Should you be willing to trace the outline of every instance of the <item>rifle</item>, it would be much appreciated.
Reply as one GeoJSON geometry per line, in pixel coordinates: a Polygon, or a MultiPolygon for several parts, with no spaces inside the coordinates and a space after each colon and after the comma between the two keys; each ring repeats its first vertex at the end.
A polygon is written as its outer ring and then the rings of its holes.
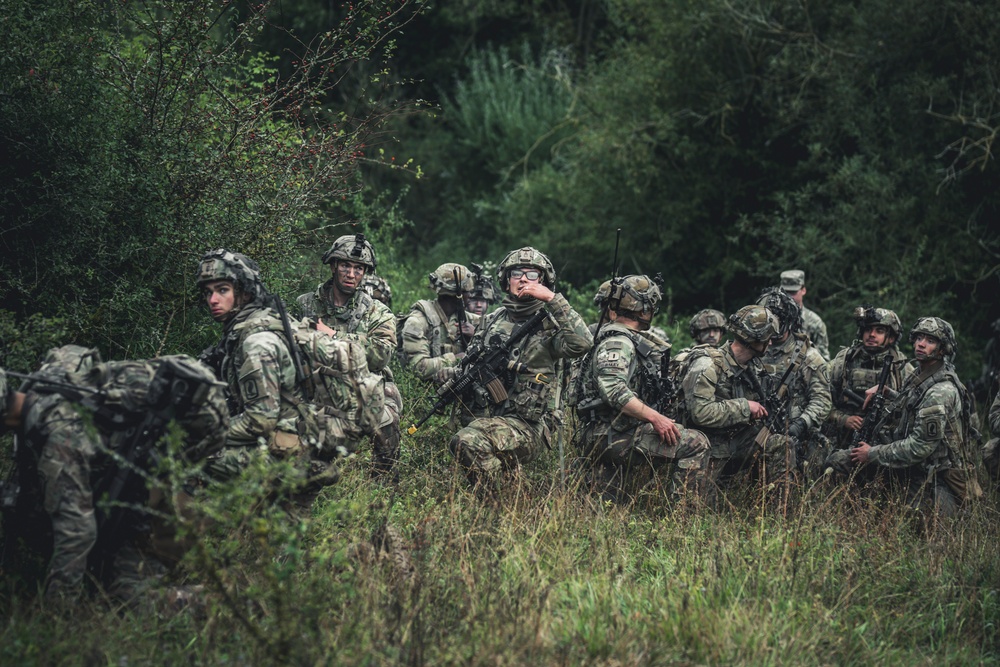
{"type": "Polygon", "coordinates": [[[312,402],[313,395],[311,383],[306,382],[307,377],[300,350],[291,328],[290,321],[282,299],[276,294],[269,294],[268,298],[280,318],[286,339],[288,343],[288,349],[295,369],[296,385],[302,389],[306,402],[312,402]]]}
{"type": "MultiPolygon", "coordinates": [[[[763,446],[769,436],[775,433],[787,433],[788,408],[790,397],[788,390],[789,379],[800,363],[795,360],[786,370],[782,376],[777,387],[772,389],[764,398],[764,403],[767,413],[763,421],[763,426],[754,440],[757,445],[763,446]]],[[[758,390],[760,386],[755,376],[751,375],[758,390]]]]}
{"type": "Polygon", "coordinates": [[[465,352],[471,339],[467,337],[463,330],[467,320],[463,295],[462,291],[459,271],[457,267],[452,269],[456,285],[458,304],[457,317],[459,324],[459,340],[461,343],[461,350],[465,352]]]}
{"type": "MultiPolygon", "coordinates": [[[[526,321],[505,341],[496,341],[486,346],[477,346],[463,358],[460,372],[438,389],[439,398],[429,411],[417,422],[409,427],[407,433],[412,436],[431,416],[472,391],[476,386],[486,389],[494,405],[507,400],[507,390],[500,376],[504,373],[519,373],[524,371],[526,367],[512,357],[512,351],[525,338],[541,328],[544,321],[550,315],[542,308],[526,321]]],[[[538,373],[537,380],[544,383],[548,379],[538,373]]]]}
{"type": "Polygon", "coordinates": [[[884,360],[882,369],[879,376],[877,390],[870,402],[870,406],[865,414],[861,428],[852,435],[851,448],[857,447],[861,442],[870,443],[875,434],[877,429],[884,417],[884,406],[885,400],[884,389],[887,382],[892,363],[891,357],[887,354],[884,360]]]}

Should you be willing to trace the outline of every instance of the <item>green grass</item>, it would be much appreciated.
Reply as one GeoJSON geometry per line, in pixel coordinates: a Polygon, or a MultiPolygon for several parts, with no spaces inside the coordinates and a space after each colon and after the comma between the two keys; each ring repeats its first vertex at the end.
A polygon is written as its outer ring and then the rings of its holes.
{"type": "Polygon", "coordinates": [[[180,612],[123,612],[97,600],[63,612],[5,594],[0,664],[39,665],[283,664],[306,665],[683,665],[982,664],[997,661],[1000,575],[995,500],[986,501],[957,521],[930,526],[902,509],[848,496],[843,490],[813,488],[788,507],[785,515],[758,507],[752,488],[731,496],[732,506],[719,512],[670,507],[658,487],[645,487],[630,506],[608,505],[580,490],[571,474],[569,488],[560,489],[557,454],[549,452],[523,470],[496,499],[481,500],[467,490],[447,451],[448,427],[436,417],[415,437],[406,437],[398,486],[372,484],[367,475],[367,452],[346,463],[340,483],[324,489],[310,510],[285,511],[260,500],[252,486],[223,498],[205,500],[220,521],[204,535],[174,580],[206,585],[200,604],[180,612]],[[381,539],[387,524],[400,543],[381,539]]]}

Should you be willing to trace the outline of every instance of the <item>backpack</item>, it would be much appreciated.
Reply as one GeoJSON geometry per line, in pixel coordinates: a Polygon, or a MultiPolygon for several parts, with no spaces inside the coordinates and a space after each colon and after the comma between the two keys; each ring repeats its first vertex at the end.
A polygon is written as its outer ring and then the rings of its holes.
{"type": "Polygon", "coordinates": [[[684,381],[689,373],[691,367],[696,360],[705,357],[710,357],[717,367],[722,371],[722,356],[720,350],[711,344],[699,344],[681,351],[670,359],[669,376],[676,389],[676,395],[674,403],[674,418],[679,423],[689,427],[689,418],[684,391],[684,381]]]}
{"type": "MultiPolygon", "coordinates": [[[[300,387],[307,399],[310,415],[297,404],[304,403],[293,396],[283,395],[285,399],[300,408],[300,413],[307,422],[310,418],[316,421],[318,455],[323,459],[333,458],[339,450],[352,451],[363,436],[377,434],[385,403],[384,378],[368,369],[365,347],[358,342],[325,334],[312,328],[307,321],[288,318],[292,334],[301,355],[305,379],[300,387]]],[[[255,323],[252,333],[262,331],[276,332],[284,338],[285,330],[279,317],[273,313],[255,323]]]]}

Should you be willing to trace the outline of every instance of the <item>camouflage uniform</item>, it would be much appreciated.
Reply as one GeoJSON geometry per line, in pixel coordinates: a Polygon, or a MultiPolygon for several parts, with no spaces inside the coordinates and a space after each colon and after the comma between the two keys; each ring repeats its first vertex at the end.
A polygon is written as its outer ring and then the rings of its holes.
{"type": "Polygon", "coordinates": [[[653,425],[625,415],[621,410],[632,398],[638,398],[652,408],[658,399],[649,377],[643,382],[643,375],[658,377],[662,356],[669,348],[660,338],[634,331],[615,322],[604,327],[583,371],[585,375],[583,394],[577,410],[584,427],[580,440],[582,450],[612,478],[608,482],[612,485],[619,483],[617,471],[627,476],[628,469],[635,465],[657,468],[665,463],[676,462],[671,491],[676,497],[688,492],[698,492],[705,474],[709,443],[707,437],[699,431],[678,426],[680,434],[678,442],[672,445],[662,440],[653,425]]]}
{"type": "Polygon", "coordinates": [[[868,309],[862,306],[855,314],[859,327],[858,339],[852,347],[841,350],[829,365],[829,371],[833,404],[824,429],[833,441],[834,449],[844,449],[852,443],[855,432],[845,426],[850,416],[863,416],[862,407],[867,390],[877,385],[879,375],[887,356],[892,362],[885,386],[897,391],[902,387],[905,358],[899,351],[896,343],[875,349],[868,349],[861,340],[865,330],[870,326],[886,326],[897,341],[901,332],[898,317],[891,311],[884,309],[868,309]]]}
{"type": "MultiPolygon", "coordinates": [[[[923,363],[917,372],[906,376],[899,392],[889,392],[891,397],[885,406],[889,417],[883,425],[868,453],[868,461],[882,469],[888,469],[892,481],[902,486],[908,506],[926,511],[933,509],[943,516],[952,516],[957,512],[958,506],[969,495],[976,495],[978,490],[965,447],[971,436],[971,400],[966,389],[955,373],[951,360],[957,350],[951,325],[938,318],[921,318],[911,331],[911,343],[918,332],[938,337],[942,357],[932,363],[923,363]]],[[[849,451],[843,450],[830,457],[834,469],[844,470],[850,467],[849,451]]]]}
{"type": "Polygon", "coordinates": [[[196,283],[202,289],[211,284],[227,280],[245,303],[238,304],[225,321],[222,339],[213,352],[222,359],[216,370],[227,387],[231,419],[224,449],[212,456],[206,466],[207,473],[216,478],[233,478],[247,467],[255,456],[266,456],[268,452],[280,457],[305,454],[317,444],[318,434],[314,417],[297,383],[295,367],[288,343],[276,322],[280,322],[280,316],[264,304],[265,295],[256,263],[243,255],[220,249],[205,254],[199,264],[196,283]]]}
{"type": "Polygon", "coordinates": [[[459,264],[447,263],[429,275],[431,287],[438,293],[438,300],[420,300],[413,304],[402,325],[402,356],[408,365],[421,379],[445,382],[452,376],[464,353],[467,341],[463,341],[460,329],[460,317],[463,312],[466,321],[475,326],[481,318],[471,313],[465,313],[460,301],[462,294],[475,288],[472,277],[467,268],[459,264]],[[450,299],[456,306],[455,311],[449,317],[442,306],[442,299],[450,299]],[[460,278],[456,283],[455,274],[460,278]]]}
{"type": "Polygon", "coordinates": [[[825,324],[818,314],[808,308],[802,306],[803,327],[805,332],[809,337],[813,345],[825,361],[828,361],[830,357],[827,329],[825,324]]]}
{"type": "MultiPolygon", "coordinates": [[[[687,372],[682,379],[683,405],[682,413],[685,426],[696,428],[704,432],[711,442],[708,476],[716,483],[723,474],[728,463],[733,462],[741,467],[751,462],[756,453],[762,450],[768,480],[778,479],[794,469],[795,463],[794,451],[786,435],[770,434],[760,446],[755,442],[762,425],[752,419],[748,400],[761,402],[765,400],[759,378],[765,371],[759,359],[754,358],[744,365],[737,362],[732,349],[733,341],[728,341],[718,348],[705,345],[694,348],[687,372]]],[[[760,321],[760,340],[770,339],[770,332],[777,333],[778,325],[775,316],[765,308],[757,306],[746,306],[730,318],[730,327],[735,336],[741,335],[732,328],[734,319],[747,318],[760,321]]]]}
{"type": "MultiPolygon", "coordinates": [[[[22,426],[26,446],[19,453],[18,464],[21,474],[37,474],[38,500],[52,524],[52,556],[47,573],[46,596],[75,596],[81,592],[84,575],[90,566],[111,595],[128,601],[144,586],[146,563],[135,542],[149,530],[144,517],[134,506],[145,504],[149,496],[145,479],[122,464],[120,459],[155,443],[132,440],[135,429],[142,430],[152,414],[163,414],[162,429],[170,414],[186,432],[182,454],[193,463],[222,446],[228,418],[223,392],[208,369],[189,357],[166,357],[152,360],[101,363],[95,351],[67,345],[49,352],[39,376],[101,391],[100,401],[81,391],[79,404],[43,383],[27,384],[22,426]],[[95,507],[95,498],[118,491],[114,499],[130,507],[104,509],[95,507]],[[164,383],[161,379],[178,366],[185,372],[181,385],[164,383]],[[203,393],[195,393],[196,386],[205,388],[203,393]]],[[[161,452],[154,450],[155,454],[146,458],[132,454],[132,465],[149,470],[161,452]]],[[[32,480],[21,478],[25,486],[33,486],[32,480]]]]}
{"type": "MultiPolygon", "coordinates": [[[[400,434],[399,422],[403,407],[402,397],[388,364],[397,349],[396,320],[390,308],[362,289],[357,289],[343,306],[337,306],[334,297],[335,276],[321,285],[313,292],[300,295],[296,300],[303,318],[320,319],[328,326],[336,331],[336,335],[359,343],[365,347],[369,369],[384,377],[384,410],[379,434],[372,438],[374,468],[377,474],[391,470],[399,456],[400,434]]],[[[323,262],[336,268],[337,260],[345,260],[365,264],[369,272],[374,272],[376,265],[374,249],[362,234],[339,237],[323,257],[323,262]]]]}
{"type": "Polygon", "coordinates": [[[390,286],[383,276],[376,274],[366,274],[363,280],[360,288],[391,309],[392,307],[392,291],[390,286]]]}
{"type": "Polygon", "coordinates": [[[992,437],[985,445],[982,452],[982,457],[984,465],[994,481],[1000,480],[1000,437],[1000,394],[998,394],[994,400],[991,406],[988,417],[988,423],[992,437]]]}
{"type": "MultiPolygon", "coordinates": [[[[526,369],[507,378],[508,399],[498,404],[489,404],[484,398],[471,408],[477,417],[472,423],[458,431],[450,441],[450,449],[470,477],[471,482],[494,483],[500,471],[534,459],[543,443],[550,445],[552,425],[548,421],[556,409],[559,391],[558,360],[581,357],[591,348],[593,340],[585,323],[562,295],[557,293],[548,303],[538,300],[520,301],[508,295],[501,308],[485,316],[470,345],[470,349],[488,345],[496,339],[507,340],[517,326],[543,307],[550,316],[537,331],[521,341],[517,359],[526,369]]],[[[545,284],[551,289],[555,282],[555,272],[547,257],[533,248],[523,248],[509,254],[497,269],[502,287],[507,290],[509,270],[514,267],[531,266],[543,270],[545,284]]]]}
{"type": "MultiPolygon", "coordinates": [[[[830,361],[829,345],[826,325],[816,313],[802,305],[801,307],[803,324],[803,329],[816,349],[825,361],[830,361]]],[[[781,289],[790,294],[796,294],[805,287],[805,272],[800,270],[789,270],[781,273],[781,289]]]]}

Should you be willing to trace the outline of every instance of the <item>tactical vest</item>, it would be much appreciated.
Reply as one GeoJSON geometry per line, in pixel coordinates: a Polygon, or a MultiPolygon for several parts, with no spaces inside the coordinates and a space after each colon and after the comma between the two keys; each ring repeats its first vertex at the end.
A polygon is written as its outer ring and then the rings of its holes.
{"type": "Polygon", "coordinates": [[[877,385],[879,376],[885,358],[888,354],[893,360],[886,384],[889,388],[898,390],[901,385],[901,375],[900,368],[904,360],[896,348],[890,348],[881,353],[874,355],[865,354],[863,346],[859,345],[848,351],[844,358],[842,367],[831,369],[836,372],[831,374],[831,394],[836,408],[858,415],[862,414],[861,408],[845,399],[844,390],[848,389],[863,398],[867,389],[877,385]]]}
{"type": "MultiPolygon", "coordinates": [[[[942,438],[943,444],[925,461],[927,470],[951,468],[964,468],[967,462],[971,461],[970,442],[979,435],[974,430],[972,423],[972,399],[965,387],[952,368],[944,366],[909,392],[905,389],[888,408],[892,416],[882,431],[879,444],[884,444],[904,438],[911,432],[915,424],[919,407],[929,389],[942,382],[950,382],[957,388],[961,401],[961,413],[956,424],[953,416],[949,414],[949,428],[952,433],[960,434],[961,442],[955,442],[943,433],[942,438]]],[[[920,376],[914,376],[914,381],[920,376]]]]}
{"type": "Polygon", "coordinates": [[[690,418],[684,394],[683,383],[694,361],[705,356],[710,357],[720,377],[725,371],[725,366],[723,354],[718,348],[710,344],[699,344],[683,350],[672,359],[670,365],[670,373],[677,388],[677,395],[674,406],[675,419],[680,423],[689,426],[690,418]]]}
{"type": "Polygon", "coordinates": [[[443,314],[436,301],[428,300],[419,300],[411,306],[411,311],[405,316],[397,319],[397,354],[403,364],[408,362],[403,347],[403,331],[405,323],[414,310],[420,312],[425,318],[429,325],[428,338],[430,342],[430,357],[439,357],[447,353],[459,353],[460,349],[450,337],[447,330],[448,319],[442,319],[443,314]]]}
{"type": "Polygon", "coordinates": [[[326,304],[322,296],[324,289],[329,283],[329,281],[318,287],[316,292],[301,295],[297,300],[303,318],[328,318],[332,317],[333,321],[324,321],[328,326],[339,331],[352,334],[357,332],[365,314],[373,304],[375,298],[363,290],[357,290],[352,298],[354,306],[350,311],[335,314],[334,309],[326,304]]]}
{"type": "MultiPolygon", "coordinates": [[[[357,342],[329,336],[310,328],[306,322],[292,319],[290,323],[295,342],[301,352],[306,378],[300,388],[309,399],[309,403],[283,390],[281,398],[294,406],[305,426],[299,428],[300,435],[314,436],[321,458],[332,458],[338,449],[352,449],[354,440],[377,432],[385,400],[384,381],[381,376],[370,372],[364,347],[357,342]]],[[[238,324],[234,328],[239,334],[241,342],[254,333],[265,331],[275,333],[285,339],[284,327],[280,319],[271,312],[264,316],[238,324]]]]}
{"type": "Polygon", "coordinates": [[[623,326],[603,329],[584,359],[580,372],[579,382],[581,386],[578,398],[577,410],[581,420],[610,422],[614,420],[615,428],[619,430],[631,430],[640,424],[639,420],[621,415],[604,402],[593,374],[593,360],[599,345],[612,337],[619,336],[628,339],[636,350],[636,375],[630,379],[629,386],[646,405],[653,406],[659,398],[660,370],[663,356],[669,348],[657,346],[647,339],[623,326]]]}

